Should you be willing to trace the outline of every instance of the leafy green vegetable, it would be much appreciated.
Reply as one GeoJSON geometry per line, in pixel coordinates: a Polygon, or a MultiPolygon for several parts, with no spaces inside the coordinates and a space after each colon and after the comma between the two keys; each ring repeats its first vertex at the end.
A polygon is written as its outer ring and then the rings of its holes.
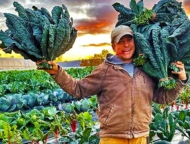
{"type": "Polygon", "coordinates": [[[7,110],[9,111],[13,111],[21,109],[23,106],[22,95],[20,94],[14,94],[12,95],[8,95],[6,96],[7,100],[11,103],[11,107],[7,110]]]}
{"type": "Polygon", "coordinates": [[[11,126],[9,123],[5,122],[3,122],[3,127],[4,127],[3,131],[0,131],[0,139],[4,139],[3,140],[2,142],[6,144],[7,142],[7,144],[12,143],[22,143],[22,138],[20,134],[21,132],[18,130],[16,125],[11,126]]]}
{"type": "Polygon", "coordinates": [[[31,109],[36,105],[37,94],[31,93],[30,91],[30,93],[22,95],[23,105],[23,107],[31,109]]]}
{"type": "Polygon", "coordinates": [[[144,54],[140,54],[138,57],[134,58],[133,57],[133,62],[135,66],[139,66],[144,64],[146,61],[146,56],[144,54]]]}
{"type": "Polygon", "coordinates": [[[81,103],[80,110],[82,112],[84,112],[90,109],[90,104],[89,100],[85,99],[83,99],[81,103]]]}
{"type": "Polygon", "coordinates": [[[25,8],[17,2],[13,2],[14,7],[16,7],[16,11],[18,12],[18,16],[8,13],[3,13],[6,18],[6,24],[9,30],[4,31],[0,30],[0,39],[2,42],[1,46],[6,53],[10,53],[13,51],[22,55],[26,59],[30,59],[35,62],[40,61],[44,61],[39,66],[39,68],[51,68],[51,66],[45,62],[54,60],[58,57],[63,54],[70,49],[73,45],[77,36],[77,30],[73,26],[73,20],[70,16],[68,11],[65,5],[62,5],[62,7],[56,6],[51,11],[52,15],[44,8],[39,9],[33,5],[33,9],[25,8]]]}
{"type": "Polygon", "coordinates": [[[11,105],[11,104],[6,98],[2,97],[0,97],[0,103],[1,107],[0,105],[0,111],[4,112],[8,110],[11,105]]]}
{"type": "Polygon", "coordinates": [[[150,10],[144,7],[143,0],[141,0],[137,3],[136,4],[136,0],[131,0],[130,2],[130,6],[131,10],[125,7],[119,3],[117,3],[113,4],[114,9],[120,13],[119,17],[119,21],[118,21],[117,25],[123,24],[126,25],[131,24],[135,24],[142,25],[149,24],[149,22],[153,16],[154,15],[154,11],[152,10],[150,10]]]}
{"type": "Polygon", "coordinates": [[[178,71],[180,70],[174,65],[172,65],[173,62],[180,61],[184,63],[185,67],[187,73],[190,74],[190,20],[181,6],[181,2],[174,0],[162,0],[155,4],[151,10],[144,8],[143,1],[141,0],[137,4],[135,0],[131,0],[130,6],[131,10],[118,3],[113,4],[114,9],[119,12],[118,21],[115,26],[122,25],[127,25],[131,27],[134,32],[134,36],[136,47],[136,52],[133,60],[135,65],[140,67],[144,71],[151,76],[157,79],[159,87],[163,87],[167,89],[173,89],[176,85],[176,76],[171,74],[171,70],[178,71]]]}

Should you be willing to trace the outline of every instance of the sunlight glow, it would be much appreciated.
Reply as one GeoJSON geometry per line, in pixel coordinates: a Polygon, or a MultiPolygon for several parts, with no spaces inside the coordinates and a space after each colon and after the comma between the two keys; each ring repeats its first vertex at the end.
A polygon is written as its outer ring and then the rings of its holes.
{"type": "Polygon", "coordinates": [[[89,34],[77,38],[72,48],[67,52],[63,55],[63,60],[66,61],[79,59],[83,59],[87,57],[92,56],[95,54],[101,53],[103,49],[110,51],[112,51],[112,50],[111,46],[104,46],[92,47],[94,46],[83,47],[83,45],[93,44],[104,43],[110,43],[110,36],[109,34],[105,34],[93,35],[89,34]]]}

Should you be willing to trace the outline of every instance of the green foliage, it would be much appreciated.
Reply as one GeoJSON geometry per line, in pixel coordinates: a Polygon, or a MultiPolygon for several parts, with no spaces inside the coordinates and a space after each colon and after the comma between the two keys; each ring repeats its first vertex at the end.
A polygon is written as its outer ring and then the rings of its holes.
{"type": "Polygon", "coordinates": [[[151,138],[156,134],[161,140],[165,140],[171,142],[175,134],[177,122],[178,122],[176,118],[175,120],[174,117],[172,113],[169,113],[169,106],[166,106],[166,107],[162,113],[159,113],[155,114],[154,118],[150,125],[151,130],[150,133],[151,138]]]}
{"type": "Polygon", "coordinates": [[[140,0],[137,4],[135,0],[131,0],[130,3],[130,8],[132,9],[129,9],[123,6],[122,4],[118,3],[114,3],[113,5],[114,9],[120,13],[119,20],[116,25],[121,25],[119,24],[128,25],[133,24],[142,25],[149,24],[150,20],[153,16],[154,13],[153,10],[148,10],[148,9],[144,7],[143,0],[140,0]]]}
{"type": "Polygon", "coordinates": [[[83,129],[81,130],[85,130],[87,127],[91,127],[95,124],[92,120],[92,115],[88,112],[82,112],[77,116],[77,120],[79,121],[79,127],[83,129]]]}
{"type": "Polygon", "coordinates": [[[165,140],[160,140],[155,142],[153,143],[155,144],[170,144],[172,143],[165,140]]]}
{"type": "Polygon", "coordinates": [[[96,122],[92,120],[92,115],[88,112],[82,112],[76,116],[76,118],[78,122],[78,127],[76,133],[71,133],[70,135],[66,135],[61,138],[60,141],[63,142],[75,143],[82,144],[98,144],[99,142],[99,138],[96,134],[98,130],[94,127],[96,123],[96,122]]]}
{"type": "MultiPolygon", "coordinates": [[[[15,1],[13,4],[16,9],[14,9],[18,12],[18,16],[13,14],[7,13],[3,13],[6,18],[6,24],[8,28],[6,31],[0,31],[0,39],[2,42],[2,46],[4,45],[3,49],[6,53],[10,53],[13,51],[22,55],[26,59],[30,59],[35,62],[40,61],[50,61],[54,60],[58,57],[63,54],[70,49],[73,45],[77,36],[77,30],[73,27],[73,20],[70,16],[68,11],[65,5],[62,5],[62,7],[56,6],[51,10],[52,16],[49,13],[45,8],[38,9],[37,7],[33,6],[33,9],[25,8],[22,5],[15,1]]],[[[40,67],[52,68],[47,64],[44,63],[40,65],[40,67]]]]}
{"type": "Polygon", "coordinates": [[[140,25],[149,24],[149,20],[153,17],[153,11],[151,10],[145,9],[145,10],[141,12],[138,16],[135,16],[134,20],[134,24],[135,23],[140,25]]]}
{"type": "Polygon", "coordinates": [[[34,143],[37,143],[41,141],[45,144],[49,135],[54,135],[55,139],[64,142],[66,137],[68,142],[77,142],[82,144],[85,143],[98,143],[99,138],[95,135],[97,130],[97,129],[93,128],[95,123],[96,122],[92,120],[92,116],[89,112],[79,113],[81,114],[72,113],[68,114],[63,111],[57,111],[55,107],[47,107],[42,110],[37,110],[35,109],[28,112],[20,112],[20,111],[9,113],[0,113],[0,140],[2,140],[4,144],[5,143],[21,143],[23,139],[24,140],[27,140],[34,143]],[[70,122],[74,120],[77,120],[77,132],[75,133],[71,133],[70,122]],[[5,122],[8,121],[10,122],[5,122]]]}
{"type": "Polygon", "coordinates": [[[171,64],[170,63],[169,68],[176,72],[179,72],[181,70],[173,64],[171,64]]]}
{"type": "Polygon", "coordinates": [[[174,62],[179,61],[183,62],[186,70],[186,72],[190,74],[190,50],[189,46],[190,42],[190,21],[187,16],[181,5],[181,2],[174,0],[164,0],[160,1],[150,10],[146,9],[143,4],[143,1],[136,2],[135,0],[131,0],[129,9],[118,3],[113,4],[114,9],[119,12],[118,21],[115,26],[122,25],[127,25],[131,27],[134,32],[134,36],[136,47],[136,52],[134,58],[134,64],[142,69],[149,75],[155,78],[159,81],[158,86],[163,87],[167,89],[171,89],[175,88],[176,84],[176,78],[171,72],[172,70],[177,71],[179,70],[176,67],[170,64],[174,62]],[[154,19],[152,19],[153,13],[155,17],[154,19]],[[142,58],[143,54],[146,60],[142,58]]]}
{"type": "Polygon", "coordinates": [[[0,131],[0,139],[4,140],[2,141],[4,144],[17,143],[22,143],[22,138],[20,134],[21,132],[18,130],[16,125],[11,126],[10,124],[4,121],[3,124],[3,129],[4,130],[0,131]]]}
{"type": "Polygon", "coordinates": [[[42,141],[44,142],[44,144],[47,139],[48,135],[55,134],[58,136],[57,134],[61,135],[65,135],[68,133],[67,130],[69,126],[68,119],[68,118],[63,111],[59,112],[60,111],[57,111],[55,107],[47,107],[42,110],[40,110],[34,109],[28,112],[20,112],[20,111],[9,113],[0,113],[0,140],[1,140],[6,143],[8,142],[11,143],[21,143],[22,139],[29,140],[32,142],[37,142],[42,141]],[[58,134],[57,132],[58,129],[58,134]]]}
{"type": "Polygon", "coordinates": [[[188,104],[190,101],[190,89],[188,85],[183,88],[183,89],[180,93],[178,99],[181,99],[182,102],[188,104]]]}
{"type": "Polygon", "coordinates": [[[2,97],[0,97],[0,102],[1,108],[0,106],[0,111],[4,111],[2,112],[8,111],[8,110],[11,105],[11,104],[6,98],[2,97]]]}
{"type": "Polygon", "coordinates": [[[72,77],[79,79],[81,79],[90,74],[96,67],[90,66],[83,68],[70,68],[66,70],[68,74],[69,73],[72,77]]]}
{"type": "Polygon", "coordinates": [[[170,77],[166,77],[165,79],[160,79],[159,83],[158,84],[159,87],[165,87],[167,89],[171,89],[175,88],[176,84],[176,80],[170,77]]]}
{"type": "Polygon", "coordinates": [[[59,88],[59,87],[53,80],[50,75],[45,72],[46,71],[30,70],[13,70],[11,71],[2,71],[0,72],[1,86],[0,91],[0,95],[3,95],[13,93],[13,94],[18,93],[23,93],[21,94],[27,93],[32,90],[33,91],[39,91],[47,89],[52,89],[59,88]]]}
{"type": "MultiPolygon", "coordinates": [[[[18,110],[25,110],[32,109],[37,106],[40,110],[43,106],[49,105],[54,106],[58,106],[58,108],[60,108],[58,105],[65,102],[69,102],[73,100],[75,100],[76,99],[61,89],[54,81],[51,76],[44,71],[34,70],[12,70],[10,71],[1,71],[0,74],[1,83],[0,88],[0,111],[4,112],[8,111],[10,112],[18,110]],[[39,107],[40,106],[42,106],[41,108],[39,107]]],[[[93,67],[87,67],[85,68],[75,68],[67,69],[66,71],[71,75],[76,78],[80,79],[91,73],[91,71],[95,68],[93,67]]],[[[90,108],[90,103],[89,106],[90,108]]]]}
{"type": "Polygon", "coordinates": [[[134,58],[133,57],[133,62],[135,66],[140,66],[144,65],[144,64],[146,61],[146,56],[143,54],[139,55],[138,57],[134,58]]]}

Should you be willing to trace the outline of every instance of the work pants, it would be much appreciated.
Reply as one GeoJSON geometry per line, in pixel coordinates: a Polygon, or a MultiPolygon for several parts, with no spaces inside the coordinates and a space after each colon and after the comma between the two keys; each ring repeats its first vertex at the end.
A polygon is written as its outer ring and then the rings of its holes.
{"type": "Polygon", "coordinates": [[[100,143],[98,144],[149,144],[149,137],[145,136],[143,137],[129,139],[121,138],[110,138],[112,137],[104,138],[100,138],[100,143]]]}

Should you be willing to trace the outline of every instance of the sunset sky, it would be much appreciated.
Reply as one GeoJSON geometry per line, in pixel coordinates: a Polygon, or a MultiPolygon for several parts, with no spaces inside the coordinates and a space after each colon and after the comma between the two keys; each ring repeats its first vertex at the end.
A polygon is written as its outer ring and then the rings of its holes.
{"type": "MultiPolygon", "coordinates": [[[[61,6],[63,3],[69,11],[70,15],[74,21],[74,26],[78,31],[78,35],[73,48],[67,52],[62,56],[67,60],[71,60],[80,59],[85,57],[89,55],[93,55],[95,53],[100,53],[104,49],[111,50],[110,41],[110,33],[112,29],[115,25],[117,21],[118,12],[111,6],[116,2],[123,4],[125,7],[129,7],[130,0],[16,0],[25,8],[30,8],[34,5],[39,8],[44,7],[50,12],[54,6],[61,6]]],[[[0,0],[0,29],[6,30],[5,18],[3,13],[12,13],[17,14],[13,5],[13,0],[0,0]]],[[[147,8],[151,9],[159,0],[143,0],[144,4],[147,8]]],[[[183,2],[183,7],[185,8],[186,12],[190,14],[190,0],[178,0],[179,2],[183,2]]]]}

